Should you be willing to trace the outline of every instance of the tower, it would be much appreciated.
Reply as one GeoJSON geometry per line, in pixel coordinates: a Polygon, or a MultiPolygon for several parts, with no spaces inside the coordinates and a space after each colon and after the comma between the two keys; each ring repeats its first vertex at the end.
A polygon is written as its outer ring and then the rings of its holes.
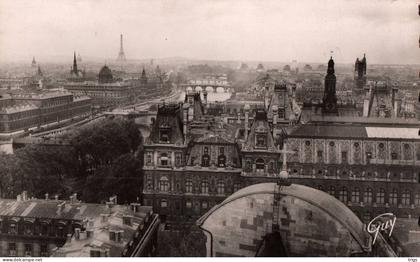
{"type": "Polygon", "coordinates": [[[355,65],[355,71],[354,78],[356,82],[356,85],[358,89],[363,89],[366,83],[366,79],[367,63],[365,53],[361,61],[358,57],[356,60],[355,65]]]}
{"type": "Polygon", "coordinates": [[[34,56],[31,64],[32,67],[36,67],[36,61],[34,56]]]}
{"type": "Polygon", "coordinates": [[[72,74],[70,75],[78,76],[79,72],[77,67],[77,63],[76,54],[74,50],[74,54],[73,65],[70,73],[72,74]]]}
{"type": "Polygon", "coordinates": [[[124,54],[123,45],[123,36],[121,33],[120,38],[120,49],[117,60],[123,62],[121,61],[126,61],[125,52],[124,54]]]}
{"type": "Polygon", "coordinates": [[[146,85],[148,80],[146,74],[144,67],[141,74],[140,82],[141,84],[146,85]]]}
{"type": "Polygon", "coordinates": [[[334,62],[332,58],[333,57],[331,57],[328,63],[327,76],[326,74],[325,81],[325,85],[324,92],[322,109],[322,113],[328,115],[338,115],[337,103],[336,90],[336,78],[334,68],[334,62]]]}

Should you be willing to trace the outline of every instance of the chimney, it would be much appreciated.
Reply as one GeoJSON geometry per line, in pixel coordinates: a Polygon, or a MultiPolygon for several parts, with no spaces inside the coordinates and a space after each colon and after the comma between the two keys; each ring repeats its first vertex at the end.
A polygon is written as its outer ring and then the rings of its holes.
{"type": "Polygon", "coordinates": [[[139,203],[131,203],[130,206],[132,211],[136,213],[137,212],[139,212],[141,204],[139,203]]]}
{"type": "Polygon", "coordinates": [[[81,239],[80,238],[80,234],[81,230],[80,228],[75,228],[75,233],[74,233],[76,241],[77,240],[81,239]]]}
{"type": "Polygon", "coordinates": [[[47,193],[45,193],[45,200],[49,200],[49,194],[47,193]]]}
{"type": "Polygon", "coordinates": [[[55,200],[58,200],[58,195],[57,194],[54,196],[55,200]]]}
{"type": "Polygon", "coordinates": [[[23,191],[22,194],[22,199],[23,201],[27,201],[28,199],[27,191],[23,191]]]}
{"type": "Polygon", "coordinates": [[[22,201],[22,197],[19,193],[17,196],[17,202],[21,202],[22,201]]]}
{"type": "Polygon", "coordinates": [[[237,124],[240,124],[241,122],[241,115],[239,111],[237,114],[237,124]]]}
{"type": "Polygon", "coordinates": [[[67,243],[71,243],[72,238],[72,234],[67,234],[66,244],[67,243]]]}

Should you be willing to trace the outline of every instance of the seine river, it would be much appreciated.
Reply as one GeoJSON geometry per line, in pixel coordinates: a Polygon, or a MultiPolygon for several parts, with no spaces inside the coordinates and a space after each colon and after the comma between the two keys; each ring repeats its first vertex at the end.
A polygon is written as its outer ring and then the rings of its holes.
{"type": "MultiPolygon", "coordinates": [[[[208,92],[207,98],[208,100],[208,102],[217,102],[215,101],[221,102],[226,100],[230,98],[231,97],[231,93],[218,93],[208,92]]],[[[184,101],[185,97],[185,92],[182,92],[178,100],[179,101],[184,101]]],[[[201,93],[201,98],[203,99],[202,95],[201,93]]]]}

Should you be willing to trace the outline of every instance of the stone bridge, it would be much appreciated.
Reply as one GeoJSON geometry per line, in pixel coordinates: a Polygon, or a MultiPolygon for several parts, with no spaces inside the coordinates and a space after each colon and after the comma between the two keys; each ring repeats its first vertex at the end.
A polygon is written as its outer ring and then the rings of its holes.
{"type": "Polygon", "coordinates": [[[225,92],[226,93],[228,92],[233,93],[233,89],[228,81],[224,80],[190,80],[188,83],[180,85],[185,92],[190,91],[204,91],[216,93],[221,93],[225,92]]]}

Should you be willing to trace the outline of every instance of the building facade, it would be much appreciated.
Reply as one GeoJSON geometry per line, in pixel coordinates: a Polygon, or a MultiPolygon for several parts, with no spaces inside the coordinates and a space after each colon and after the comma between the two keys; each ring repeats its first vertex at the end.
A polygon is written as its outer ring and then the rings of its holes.
{"type": "Polygon", "coordinates": [[[115,80],[113,76],[111,71],[108,66],[104,66],[100,71],[98,77],[98,81],[75,81],[66,83],[62,86],[74,95],[79,96],[87,96],[91,98],[94,106],[99,107],[112,107],[120,105],[124,105],[134,101],[135,97],[135,93],[132,84],[123,81],[115,80]]]}
{"type": "Polygon", "coordinates": [[[0,133],[3,135],[11,135],[17,132],[23,132],[33,128],[36,128],[53,123],[76,118],[88,117],[91,113],[91,99],[87,97],[77,97],[68,92],[43,92],[41,93],[27,93],[13,94],[8,97],[8,101],[3,103],[4,104],[0,109],[0,133]]]}

